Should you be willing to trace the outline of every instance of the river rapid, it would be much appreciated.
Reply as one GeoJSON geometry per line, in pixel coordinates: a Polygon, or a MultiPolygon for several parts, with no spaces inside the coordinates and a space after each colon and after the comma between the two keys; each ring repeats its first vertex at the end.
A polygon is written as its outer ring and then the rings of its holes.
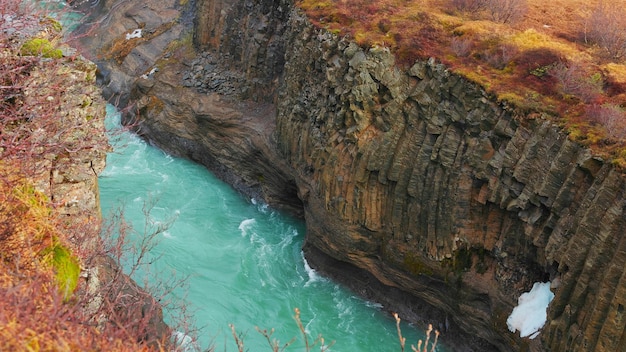
{"type": "MultiPolygon", "coordinates": [[[[157,244],[145,259],[150,265],[135,274],[135,280],[153,285],[173,278],[186,278],[186,284],[175,289],[170,298],[175,306],[184,301],[193,326],[197,329],[198,347],[205,349],[212,345],[218,350],[238,351],[228,324],[232,323],[249,351],[271,351],[267,341],[254,327],[275,331],[273,337],[284,343],[298,337],[286,351],[304,351],[304,342],[294,318],[294,308],[300,309],[302,322],[311,340],[322,334],[327,344],[333,340],[332,352],[400,351],[395,321],[380,305],[362,300],[340,285],[320,276],[306,264],[301,249],[306,227],[302,221],[283,214],[255,200],[247,199],[211,174],[203,167],[190,161],[170,156],[158,149],[150,146],[134,134],[119,131],[119,114],[109,104],[107,123],[112,130],[111,139],[114,149],[107,157],[107,166],[99,181],[102,210],[105,218],[120,208],[135,230],[129,237],[129,241],[138,243],[144,233],[163,225],[167,228],[156,236],[157,244]],[[148,218],[144,209],[151,204],[148,218]]],[[[407,350],[424,335],[411,326],[402,323],[402,331],[407,340],[407,350]]],[[[176,325],[177,310],[166,310],[166,322],[176,325]]],[[[440,344],[436,351],[445,351],[440,344]]]]}

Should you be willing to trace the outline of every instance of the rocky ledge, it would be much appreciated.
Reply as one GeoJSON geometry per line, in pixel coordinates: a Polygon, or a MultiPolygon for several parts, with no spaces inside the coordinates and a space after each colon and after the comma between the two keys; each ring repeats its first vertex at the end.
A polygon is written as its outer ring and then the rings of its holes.
{"type": "MultiPolygon", "coordinates": [[[[85,324],[107,324],[112,312],[124,310],[124,321],[116,319],[115,324],[135,324],[142,319],[144,312],[153,312],[145,330],[151,333],[137,338],[156,344],[169,339],[169,329],[163,320],[160,304],[130,278],[123,273],[117,262],[110,258],[102,247],[101,233],[102,219],[99,199],[98,176],[105,168],[106,153],[109,148],[106,138],[104,124],[106,112],[101,90],[96,85],[96,66],[60,41],[60,24],[50,18],[24,17],[6,15],[0,27],[2,47],[0,51],[5,69],[3,118],[8,117],[7,111],[15,112],[15,121],[3,123],[1,155],[2,159],[3,182],[10,185],[12,172],[23,178],[44,196],[46,209],[51,209],[52,213],[44,216],[50,229],[57,229],[64,234],[55,240],[70,248],[72,257],[80,264],[80,278],[69,304],[77,304],[84,312],[85,324]],[[47,43],[51,48],[26,53],[24,48],[33,41],[47,43]]],[[[61,344],[67,336],[61,333],[56,337],[61,344]]],[[[17,267],[25,272],[20,279],[32,274],[27,269],[17,267]]],[[[125,331],[125,338],[132,336],[125,331]]],[[[99,334],[108,332],[100,329],[99,334]]]]}
{"type": "Polygon", "coordinates": [[[383,47],[363,48],[321,29],[315,29],[287,0],[245,1],[198,0],[182,6],[171,0],[115,3],[102,2],[93,18],[102,22],[97,39],[83,38],[82,47],[96,56],[106,94],[123,104],[134,103],[126,119],[138,122],[138,133],[164,149],[200,162],[245,193],[304,216],[307,226],[305,252],[311,264],[351,285],[355,290],[416,322],[432,322],[443,331],[443,339],[457,350],[616,351],[626,347],[624,313],[626,281],[622,271],[626,260],[624,174],[571,140],[549,116],[521,111],[498,102],[478,86],[453,73],[434,59],[419,61],[406,70],[396,66],[393,55],[383,47]],[[534,282],[552,280],[555,298],[549,307],[547,323],[537,340],[523,339],[507,330],[506,320],[521,293],[530,289],[534,282]],[[138,28],[162,34],[132,41],[121,51],[124,36],[138,28]]]}

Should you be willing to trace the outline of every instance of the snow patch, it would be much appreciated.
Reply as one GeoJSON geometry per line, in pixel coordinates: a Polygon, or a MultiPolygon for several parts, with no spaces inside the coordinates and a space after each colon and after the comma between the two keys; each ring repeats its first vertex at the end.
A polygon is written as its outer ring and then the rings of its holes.
{"type": "Polygon", "coordinates": [[[129,40],[135,38],[141,38],[142,36],[142,29],[136,29],[131,33],[127,33],[126,36],[126,40],[129,40]]]}
{"type": "Polygon", "coordinates": [[[507,321],[507,326],[511,332],[520,331],[520,336],[533,339],[539,334],[539,330],[544,326],[547,318],[547,307],[554,297],[554,293],[550,291],[550,282],[543,283],[535,282],[530,292],[526,292],[520,295],[517,306],[513,310],[507,321]]]}
{"type": "Polygon", "coordinates": [[[146,79],[151,79],[154,74],[155,73],[159,71],[158,68],[154,67],[148,73],[141,75],[141,78],[146,79]]]}

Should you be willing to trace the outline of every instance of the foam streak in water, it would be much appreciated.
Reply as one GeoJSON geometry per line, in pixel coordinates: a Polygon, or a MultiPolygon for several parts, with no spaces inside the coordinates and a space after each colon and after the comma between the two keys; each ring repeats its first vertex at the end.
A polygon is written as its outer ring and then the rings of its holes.
{"type": "Polygon", "coordinates": [[[303,252],[301,252],[301,254],[304,265],[305,270],[308,276],[308,280],[307,281],[304,285],[304,287],[308,287],[312,284],[320,280],[320,277],[315,270],[311,268],[306,259],[303,252]]]}
{"type": "Polygon", "coordinates": [[[252,227],[255,223],[257,221],[253,218],[251,219],[246,219],[242,221],[238,227],[238,228],[241,232],[242,237],[246,237],[248,234],[248,232],[252,227]]]}

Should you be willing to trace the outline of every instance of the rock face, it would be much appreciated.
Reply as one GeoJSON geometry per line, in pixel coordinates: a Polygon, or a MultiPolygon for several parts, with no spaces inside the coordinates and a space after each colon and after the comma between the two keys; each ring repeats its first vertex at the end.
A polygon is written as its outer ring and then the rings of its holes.
{"type": "MultiPolygon", "coordinates": [[[[272,18],[271,13],[284,12],[286,17],[289,10],[268,10],[263,3],[254,5],[200,2],[191,4],[186,8],[180,8],[176,0],[114,3],[102,2],[99,9],[92,14],[91,23],[98,23],[97,36],[84,36],[75,43],[83,52],[87,52],[100,68],[99,80],[105,97],[121,108],[127,107],[130,99],[133,103],[124,118],[130,123],[139,121],[138,132],[156,145],[171,153],[198,161],[240,191],[253,198],[265,201],[302,217],[302,205],[296,194],[296,186],[284,158],[278,154],[272,134],[275,128],[275,106],[271,104],[278,81],[278,75],[284,63],[283,47],[273,43],[282,37],[282,31],[266,29],[262,24],[268,21],[284,29],[287,22],[272,18]],[[229,43],[230,50],[204,52],[190,58],[188,52],[193,41],[199,47],[210,49],[217,39],[208,35],[220,32],[219,39],[229,43]],[[228,37],[220,31],[228,16],[228,21],[249,29],[243,33],[230,30],[224,33],[234,33],[228,37]],[[207,31],[197,30],[193,39],[184,30],[185,26],[206,26],[205,20],[209,20],[213,28],[207,31]],[[125,36],[140,27],[147,36],[126,41],[125,36]],[[258,28],[273,39],[249,38],[258,28]],[[193,16],[199,8],[219,17],[193,16]]],[[[92,26],[84,26],[83,31],[89,31],[92,26]]]]}
{"type": "Polygon", "coordinates": [[[29,72],[29,86],[26,90],[30,104],[36,106],[36,102],[46,101],[47,97],[56,98],[56,92],[63,92],[63,98],[57,100],[59,105],[58,110],[63,112],[56,123],[66,128],[77,131],[72,134],[64,132],[60,126],[56,132],[53,128],[49,133],[55,132],[62,136],[63,140],[56,136],[50,135],[44,137],[48,142],[67,143],[67,149],[46,148],[46,153],[23,161],[33,163],[31,168],[36,177],[33,181],[38,189],[44,193],[56,206],[54,210],[59,214],[69,218],[71,223],[87,223],[100,224],[101,218],[97,177],[105,167],[106,149],[107,144],[104,129],[105,106],[95,82],[96,65],[80,58],[72,62],[66,62],[62,65],[43,66],[29,72]]]}
{"type": "Polygon", "coordinates": [[[543,347],[552,350],[617,350],[626,346],[622,338],[624,323],[620,317],[624,302],[622,270],[624,257],[624,178],[619,172],[567,138],[554,123],[538,114],[524,115],[492,101],[484,91],[431,60],[417,63],[405,73],[394,66],[394,58],[385,48],[360,49],[353,44],[307,26],[304,19],[294,15],[290,27],[296,29],[289,39],[283,86],[277,104],[278,138],[281,150],[294,169],[307,219],[307,245],[365,270],[387,285],[399,288],[442,309],[461,328],[487,340],[500,350],[528,344],[507,331],[505,322],[519,295],[537,281],[560,282],[549,310],[549,321],[542,335],[543,347]]]}
{"type": "MultiPolygon", "coordinates": [[[[49,120],[46,125],[49,129],[36,130],[32,133],[44,133],[40,138],[47,141],[21,160],[22,167],[29,172],[30,182],[49,199],[60,222],[58,226],[67,234],[73,248],[80,252],[81,266],[81,282],[74,295],[74,300],[85,302],[86,317],[98,313],[98,319],[106,321],[111,310],[122,310],[127,314],[123,317],[134,324],[147,312],[153,312],[146,323],[148,334],[141,336],[146,342],[155,345],[169,337],[169,328],[164,321],[160,304],[121,270],[119,263],[108,256],[106,250],[96,247],[103,243],[99,239],[102,222],[98,184],[98,176],[104,170],[108,145],[105,134],[104,121],[106,112],[100,89],[95,85],[96,65],[77,55],[71,59],[62,57],[60,64],[48,63],[45,59],[28,72],[28,78],[23,83],[24,105],[33,107],[33,113],[54,115],[37,117],[49,120]],[[53,110],[35,109],[47,101],[52,102],[53,110]],[[111,303],[108,311],[102,308],[104,300],[111,303]]],[[[72,48],[62,47],[68,51],[72,48]]]]}
{"type": "MultiPolygon", "coordinates": [[[[200,0],[195,4],[194,47],[205,54],[180,60],[170,60],[177,52],[167,48],[158,55],[159,36],[142,42],[130,52],[146,47],[155,54],[142,67],[146,70],[159,63],[159,71],[146,77],[127,61],[102,60],[103,82],[111,93],[125,95],[136,102],[141,134],[164,149],[200,162],[245,193],[294,212],[303,212],[307,225],[305,251],[311,264],[347,282],[356,290],[415,321],[431,321],[443,331],[442,338],[460,350],[492,350],[611,351],[626,350],[624,307],[626,303],[626,279],[622,271],[626,261],[624,175],[571,140],[545,115],[521,112],[496,102],[481,89],[432,60],[420,61],[405,71],[395,66],[393,56],[384,48],[362,49],[349,41],[312,27],[287,1],[232,2],[200,0]],[[556,297],[549,307],[547,323],[538,340],[523,339],[507,330],[506,320],[521,293],[529,290],[534,282],[552,280],[556,297]],[[228,96],[218,94],[223,83],[228,82],[228,96]]],[[[134,27],[120,24],[156,9],[156,1],[116,8],[108,14],[111,26],[103,28],[112,41],[134,27]]],[[[173,2],[160,1],[157,6],[171,17],[179,10],[178,20],[161,38],[175,37],[167,32],[185,25],[186,12],[173,2]]],[[[145,30],[156,29],[168,21],[157,17],[153,29],[146,23],[145,30]]]]}

